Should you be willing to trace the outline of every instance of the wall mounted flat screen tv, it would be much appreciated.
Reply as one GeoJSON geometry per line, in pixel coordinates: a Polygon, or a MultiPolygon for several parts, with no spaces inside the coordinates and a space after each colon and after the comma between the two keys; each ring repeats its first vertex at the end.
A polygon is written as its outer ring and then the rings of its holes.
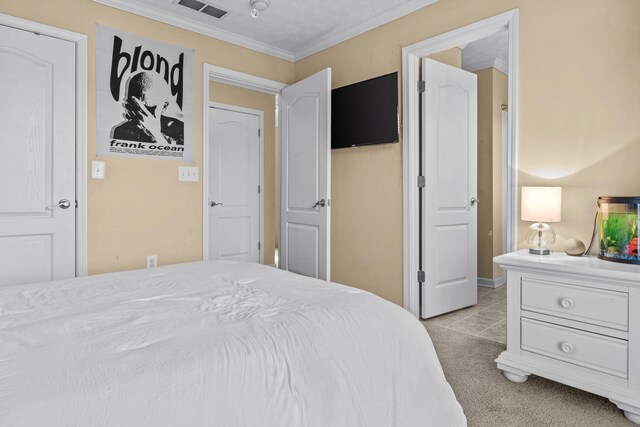
{"type": "Polygon", "coordinates": [[[397,142],[399,138],[398,121],[398,97],[397,72],[371,79],[332,90],[331,107],[331,144],[332,148],[340,148],[397,142]]]}

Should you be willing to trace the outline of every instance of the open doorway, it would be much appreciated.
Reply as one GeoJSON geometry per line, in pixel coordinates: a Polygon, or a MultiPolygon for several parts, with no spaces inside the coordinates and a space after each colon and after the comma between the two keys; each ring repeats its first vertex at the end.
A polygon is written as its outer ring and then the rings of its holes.
{"type": "Polygon", "coordinates": [[[248,262],[263,263],[270,254],[265,243],[265,237],[272,237],[272,229],[265,230],[264,187],[265,166],[269,163],[264,156],[265,139],[264,111],[215,102],[211,105],[209,111],[210,132],[208,136],[209,152],[209,192],[208,203],[211,210],[209,217],[209,254],[212,259],[224,259],[248,262]]]}
{"type": "Polygon", "coordinates": [[[492,263],[493,257],[503,253],[503,177],[503,115],[508,107],[508,58],[509,52],[508,31],[504,31],[433,54],[422,61],[422,72],[425,88],[422,98],[423,122],[421,152],[421,174],[429,184],[422,187],[420,193],[422,262],[420,268],[425,274],[421,296],[421,318],[429,318],[470,306],[488,302],[489,294],[478,295],[478,286],[495,288],[505,283],[502,271],[492,263]]]}
{"type": "MultiPolygon", "coordinates": [[[[207,64],[203,65],[203,139],[202,164],[203,206],[203,228],[202,232],[203,248],[203,260],[212,259],[214,255],[211,251],[211,221],[215,219],[211,211],[220,205],[212,207],[210,203],[212,174],[211,169],[210,112],[212,107],[222,104],[228,110],[234,110],[260,116],[259,123],[259,137],[262,141],[261,161],[258,165],[260,188],[255,186],[255,197],[261,199],[261,206],[259,224],[259,261],[268,265],[275,265],[276,245],[278,233],[278,222],[277,218],[278,204],[276,193],[277,183],[277,159],[276,108],[277,96],[286,84],[207,64]]],[[[212,200],[216,202],[225,204],[223,200],[212,200]]]]}
{"type": "MultiPolygon", "coordinates": [[[[276,133],[268,131],[273,138],[272,155],[265,153],[262,167],[266,172],[268,163],[272,164],[273,176],[263,178],[264,185],[274,188],[269,196],[265,196],[265,207],[279,205],[279,226],[274,220],[263,218],[262,225],[264,230],[271,228],[272,242],[264,252],[263,262],[274,265],[275,257],[276,228],[280,235],[278,247],[278,268],[328,280],[330,272],[330,148],[329,141],[331,70],[326,69],[290,85],[211,65],[203,64],[203,136],[205,141],[202,152],[203,212],[202,235],[204,260],[212,259],[216,254],[211,251],[211,208],[225,204],[224,200],[211,200],[212,174],[219,173],[212,170],[211,144],[206,142],[210,133],[211,120],[209,116],[212,99],[220,101],[217,96],[226,90],[235,94],[231,99],[223,99],[226,109],[247,108],[237,106],[239,90],[248,90],[250,99],[254,99],[260,94],[270,94],[259,115],[265,115],[266,111],[275,113],[276,108],[281,106],[278,155],[280,160],[276,166],[276,133]],[[275,195],[276,167],[279,175],[280,189],[278,200],[275,195]]],[[[263,121],[275,128],[275,118],[263,121]]],[[[269,209],[274,216],[277,211],[269,209]]]]}
{"type": "MultiPolygon", "coordinates": [[[[405,307],[416,315],[422,317],[423,290],[432,285],[428,263],[434,261],[425,257],[425,249],[430,242],[421,242],[426,234],[421,228],[421,201],[421,149],[420,128],[423,117],[420,102],[420,87],[422,58],[430,57],[460,69],[474,67],[469,65],[474,56],[467,54],[463,66],[463,51],[468,47],[470,52],[484,41],[486,50],[486,39],[497,44],[506,40],[507,61],[504,67],[493,57],[491,67],[485,58],[485,66],[481,66],[478,59],[474,72],[481,84],[485,80],[491,81],[490,90],[484,87],[485,92],[492,94],[489,98],[484,94],[478,97],[478,107],[482,99],[490,99],[489,105],[493,104],[493,80],[506,81],[507,102],[499,101],[494,119],[493,106],[483,110],[481,120],[487,125],[479,125],[478,140],[478,195],[470,195],[469,209],[480,199],[479,207],[483,207],[483,212],[478,222],[478,247],[491,245],[491,252],[484,251],[480,260],[479,250],[468,258],[479,262],[480,284],[495,286],[501,284],[500,271],[494,271],[491,260],[494,255],[513,250],[515,240],[516,194],[517,102],[518,13],[517,9],[420,42],[403,49],[403,136],[404,140],[403,159],[404,169],[404,292],[405,307]],[[504,149],[502,145],[502,103],[507,113],[507,135],[504,149]],[[503,70],[496,70],[496,62],[503,70]]],[[[446,303],[446,311],[457,309],[453,305],[446,303]]],[[[455,277],[450,283],[458,282],[460,278],[455,277]]]]}
{"type": "Polygon", "coordinates": [[[226,258],[274,265],[277,231],[276,224],[276,162],[275,95],[212,81],[210,86],[209,135],[204,135],[204,140],[209,146],[209,227],[209,253],[212,259],[226,258]]]}
{"type": "Polygon", "coordinates": [[[505,161],[508,135],[502,131],[508,126],[508,78],[509,46],[508,31],[505,30],[461,46],[461,69],[476,74],[478,87],[478,172],[477,177],[478,199],[483,202],[478,205],[477,250],[478,285],[495,288],[505,284],[503,271],[492,262],[493,257],[502,254],[506,251],[506,222],[502,220],[506,210],[503,194],[506,190],[505,161]]]}

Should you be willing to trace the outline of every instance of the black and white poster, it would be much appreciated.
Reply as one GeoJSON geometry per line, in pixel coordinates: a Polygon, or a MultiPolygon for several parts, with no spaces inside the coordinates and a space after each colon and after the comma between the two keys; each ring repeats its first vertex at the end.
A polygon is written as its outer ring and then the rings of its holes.
{"type": "Polygon", "coordinates": [[[103,26],[97,25],[96,87],[97,91],[97,156],[172,159],[186,161],[194,161],[194,50],[153,41],[103,26]]]}

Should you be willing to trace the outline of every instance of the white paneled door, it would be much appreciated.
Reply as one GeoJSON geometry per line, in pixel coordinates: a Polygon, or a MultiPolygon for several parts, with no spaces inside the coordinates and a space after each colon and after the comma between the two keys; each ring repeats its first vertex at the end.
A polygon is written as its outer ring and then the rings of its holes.
{"type": "Polygon", "coordinates": [[[50,280],[75,276],[75,148],[76,144],[75,43],[0,25],[0,146],[2,150],[0,157],[0,286],[50,280]]]}
{"type": "Polygon", "coordinates": [[[430,59],[423,59],[423,77],[426,89],[423,95],[423,145],[422,154],[423,174],[426,179],[422,200],[422,269],[425,273],[425,281],[422,285],[422,317],[427,318],[477,303],[477,82],[476,75],[430,59]]]}
{"type": "Polygon", "coordinates": [[[286,88],[282,92],[282,110],[280,160],[280,169],[281,182],[279,259],[280,268],[297,273],[330,281],[330,186],[331,174],[330,161],[331,69],[326,69],[286,88]]]}
{"type": "Polygon", "coordinates": [[[216,107],[209,109],[210,136],[209,165],[209,259],[228,259],[251,262],[260,262],[260,176],[261,172],[260,149],[260,116],[246,112],[216,107]]]}

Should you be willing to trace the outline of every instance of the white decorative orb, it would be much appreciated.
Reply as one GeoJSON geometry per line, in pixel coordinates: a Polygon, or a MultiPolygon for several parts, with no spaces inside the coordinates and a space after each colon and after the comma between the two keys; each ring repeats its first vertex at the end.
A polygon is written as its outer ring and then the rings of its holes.
{"type": "Polygon", "coordinates": [[[574,256],[582,256],[586,249],[585,245],[582,241],[572,238],[565,241],[564,250],[567,255],[574,256]]]}
{"type": "Polygon", "coordinates": [[[555,242],[556,238],[556,233],[548,224],[544,223],[535,223],[530,226],[528,230],[525,238],[530,247],[535,248],[548,248],[550,249],[555,242]]]}

